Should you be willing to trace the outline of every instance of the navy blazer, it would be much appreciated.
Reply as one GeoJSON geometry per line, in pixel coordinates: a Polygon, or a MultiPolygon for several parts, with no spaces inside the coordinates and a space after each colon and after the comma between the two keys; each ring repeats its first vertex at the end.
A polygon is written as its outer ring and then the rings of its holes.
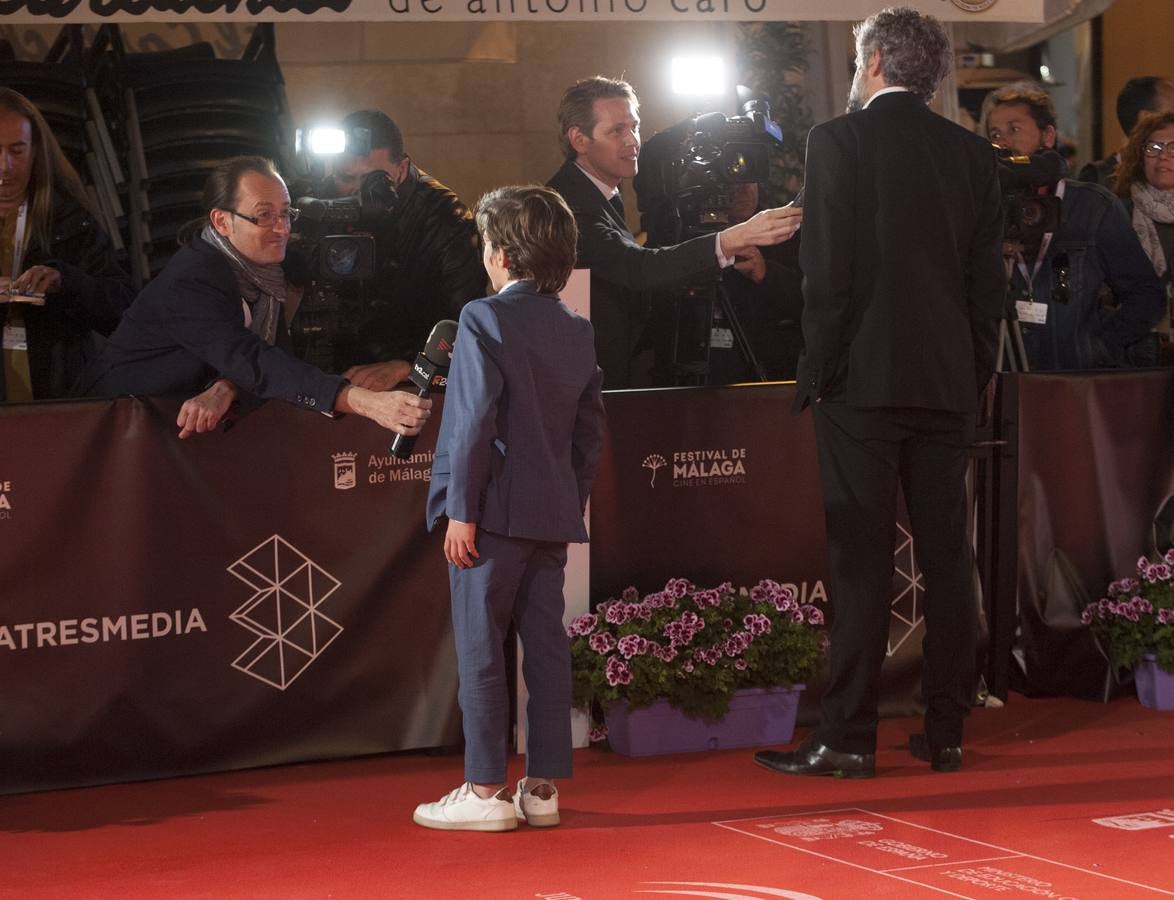
{"type": "Polygon", "coordinates": [[[578,230],[577,267],[590,269],[591,318],[595,326],[597,358],[605,373],[606,385],[609,389],[631,387],[630,358],[631,345],[644,326],[649,304],[642,291],[674,288],[707,278],[716,280],[721,272],[717,258],[715,238],[711,233],[667,247],[645,248],[636,243],[623,218],[586,174],[573,161],[567,160],[547,184],[562,195],[574,214],[578,230]]]}
{"type": "Polygon", "coordinates": [[[597,466],[603,439],[602,372],[595,362],[592,323],[567,309],[556,296],[538,293],[531,282],[513,283],[499,294],[470,302],[462,311],[449,374],[426,512],[429,531],[444,516],[506,536],[557,542],[586,542],[583,514],[597,466]]]}
{"type": "MultiPolygon", "coordinates": [[[[232,266],[223,253],[199,237],[176,253],[157,277],[138,295],[88,371],[83,392],[93,396],[152,395],[200,392],[216,377],[228,377],[239,389],[262,399],[281,399],[310,410],[330,413],[345,379],[325,373],[276,346],[270,346],[246,326],[243,302],[232,266]]],[[[282,320],[278,331],[286,330],[282,320]]]]}

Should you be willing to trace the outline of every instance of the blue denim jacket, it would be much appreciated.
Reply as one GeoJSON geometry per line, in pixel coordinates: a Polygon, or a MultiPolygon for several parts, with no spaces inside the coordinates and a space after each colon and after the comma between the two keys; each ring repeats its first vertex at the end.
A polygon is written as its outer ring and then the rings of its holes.
{"type": "MultiPolygon", "coordinates": [[[[1146,337],[1165,310],[1165,292],[1132,227],[1129,217],[1120,200],[1102,186],[1065,179],[1065,191],[1062,201],[1062,222],[1033,281],[1033,299],[1048,304],[1047,322],[1042,325],[1020,323],[1029,364],[1033,370],[1060,370],[1123,367],[1142,361],[1132,360],[1126,349],[1146,337]],[[1059,303],[1053,291],[1057,278],[1067,275],[1068,301],[1059,303]],[[1116,307],[1105,306],[1099,299],[1103,285],[1111,290],[1116,307]]],[[[1013,274],[1011,292],[1013,300],[1024,297],[1024,279],[1018,271],[1013,274]]],[[[1034,258],[1027,261],[1029,271],[1034,268],[1034,258]]]]}

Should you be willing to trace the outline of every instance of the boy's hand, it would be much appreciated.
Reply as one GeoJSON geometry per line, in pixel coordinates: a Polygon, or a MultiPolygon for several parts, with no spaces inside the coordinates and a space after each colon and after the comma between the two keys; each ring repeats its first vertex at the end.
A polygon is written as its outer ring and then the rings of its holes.
{"type": "Polygon", "coordinates": [[[470,568],[473,564],[473,559],[479,559],[479,555],[475,547],[476,523],[467,523],[450,519],[447,529],[444,544],[445,555],[448,562],[460,568],[470,568]]]}

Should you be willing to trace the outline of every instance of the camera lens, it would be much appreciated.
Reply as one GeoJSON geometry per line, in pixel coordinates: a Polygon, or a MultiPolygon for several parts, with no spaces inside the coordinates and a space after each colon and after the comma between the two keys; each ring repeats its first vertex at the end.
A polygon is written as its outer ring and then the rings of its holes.
{"type": "Polygon", "coordinates": [[[328,248],[325,261],[327,270],[335,276],[348,276],[354,274],[358,258],[358,249],[352,245],[334,244],[328,248]]]}

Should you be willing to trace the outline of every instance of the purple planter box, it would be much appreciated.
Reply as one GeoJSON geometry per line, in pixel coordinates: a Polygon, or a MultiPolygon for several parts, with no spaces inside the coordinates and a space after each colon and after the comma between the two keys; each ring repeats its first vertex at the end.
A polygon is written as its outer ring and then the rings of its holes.
{"type": "Polygon", "coordinates": [[[788,688],[750,688],[736,691],[731,699],[730,710],[721,720],[713,721],[689,717],[662,699],[647,707],[633,711],[623,702],[608,705],[604,711],[610,747],[621,755],[638,756],[760,746],[788,743],[793,734],[802,684],[788,688]]]}
{"type": "Polygon", "coordinates": [[[1155,656],[1145,656],[1134,669],[1134,677],[1138,698],[1142,705],[1158,710],[1174,710],[1174,675],[1159,668],[1155,656]]]}

